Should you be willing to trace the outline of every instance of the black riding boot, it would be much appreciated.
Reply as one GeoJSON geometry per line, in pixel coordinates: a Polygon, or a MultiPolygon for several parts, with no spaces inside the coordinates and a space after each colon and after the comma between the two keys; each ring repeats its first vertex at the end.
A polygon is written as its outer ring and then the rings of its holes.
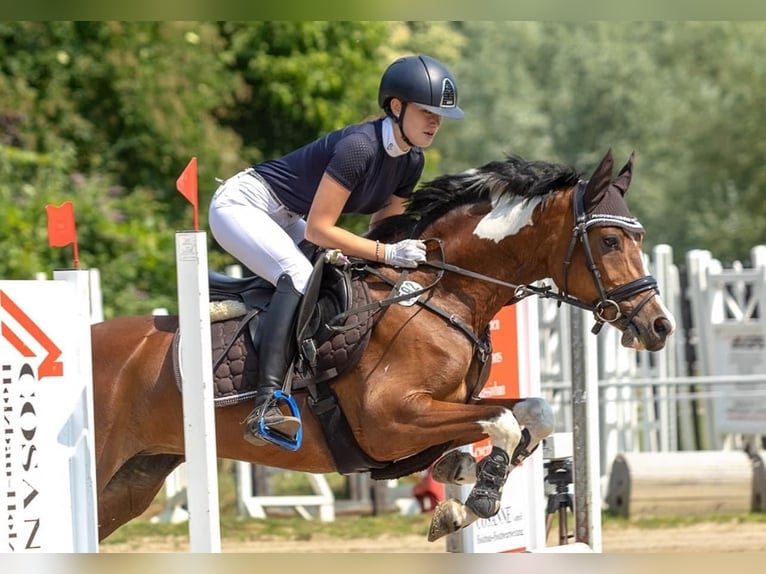
{"type": "Polygon", "coordinates": [[[280,408],[275,393],[281,391],[295,348],[295,323],[297,319],[297,313],[302,296],[294,287],[291,277],[284,273],[277,281],[276,290],[264,319],[265,323],[262,327],[262,336],[259,351],[259,372],[254,410],[249,414],[245,421],[247,427],[244,436],[245,440],[256,446],[264,445],[268,442],[279,444],[283,440],[289,442],[294,441],[302,423],[298,417],[284,414],[280,408]],[[278,437],[277,441],[269,440],[269,436],[278,437]]]}

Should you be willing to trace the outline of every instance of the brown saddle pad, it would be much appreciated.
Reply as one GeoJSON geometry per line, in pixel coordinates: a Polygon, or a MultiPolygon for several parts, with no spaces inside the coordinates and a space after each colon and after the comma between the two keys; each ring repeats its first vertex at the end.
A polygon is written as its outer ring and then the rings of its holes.
{"type": "MultiPolygon", "coordinates": [[[[255,325],[249,326],[246,321],[260,321],[260,312],[250,314],[211,323],[211,345],[214,370],[214,403],[216,407],[230,406],[255,397],[258,368],[258,357],[250,333],[256,331],[255,325]]],[[[314,368],[301,370],[297,362],[293,370],[292,391],[303,391],[310,385],[336,379],[355,365],[361,357],[368,344],[373,323],[373,314],[369,310],[354,314],[353,309],[366,305],[371,301],[365,281],[353,280],[352,285],[352,295],[351,312],[340,329],[332,333],[325,333],[321,340],[316,340],[317,354],[314,368]]],[[[181,390],[181,377],[178,357],[179,335],[176,331],[172,347],[172,354],[177,386],[181,390]]]]}

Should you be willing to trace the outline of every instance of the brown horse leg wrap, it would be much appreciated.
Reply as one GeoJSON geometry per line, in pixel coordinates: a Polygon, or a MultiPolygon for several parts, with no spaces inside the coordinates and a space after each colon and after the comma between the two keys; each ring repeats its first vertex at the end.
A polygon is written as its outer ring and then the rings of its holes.
{"type": "Polygon", "coordinates": [[[481,518],[488,518],[496,514],[500,507],[500,499],[503,487],[511,470],[509,456],[505,451],[497,447],[493,447],[490,453],[476,465],[477,480],[466,501],[465,505],[481,518]]]}

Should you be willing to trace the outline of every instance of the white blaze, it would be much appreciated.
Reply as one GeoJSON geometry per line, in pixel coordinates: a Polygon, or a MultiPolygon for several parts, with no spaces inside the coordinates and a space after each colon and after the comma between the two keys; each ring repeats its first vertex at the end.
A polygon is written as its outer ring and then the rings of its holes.
{"type": "Polygon", "coordinates": [[[516,234],[522,228],[532,223],[532,215],[535,208],[542,202],[542,197],[535,197],[525,201],[523,198],[506,193],[492,198],[492,209],[478,224],[474,230],[474,234],[479,238],[491,240],[498,243],[506,237],[516,234]]]}

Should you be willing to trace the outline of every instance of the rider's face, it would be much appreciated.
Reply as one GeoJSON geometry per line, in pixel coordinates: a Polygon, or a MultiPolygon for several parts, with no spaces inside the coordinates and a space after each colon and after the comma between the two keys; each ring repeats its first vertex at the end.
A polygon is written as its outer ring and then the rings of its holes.
{"type": "MultiPolygon", "coordinates": [[[[404,123],[403,130],[407,137],[415,146],[423,148],[430,146],[441,125],[442,120],[442,116],[433,113],[414,103],[408,103],[404,116],[404,123]]],[[[400,115],[402,107],[400,102],[395,99],[392,102],[391,110],[397,118],[400,115]]],[[[401,148],[406,148],[407,146],[397,128],[397,140],[401,148]]]]}

